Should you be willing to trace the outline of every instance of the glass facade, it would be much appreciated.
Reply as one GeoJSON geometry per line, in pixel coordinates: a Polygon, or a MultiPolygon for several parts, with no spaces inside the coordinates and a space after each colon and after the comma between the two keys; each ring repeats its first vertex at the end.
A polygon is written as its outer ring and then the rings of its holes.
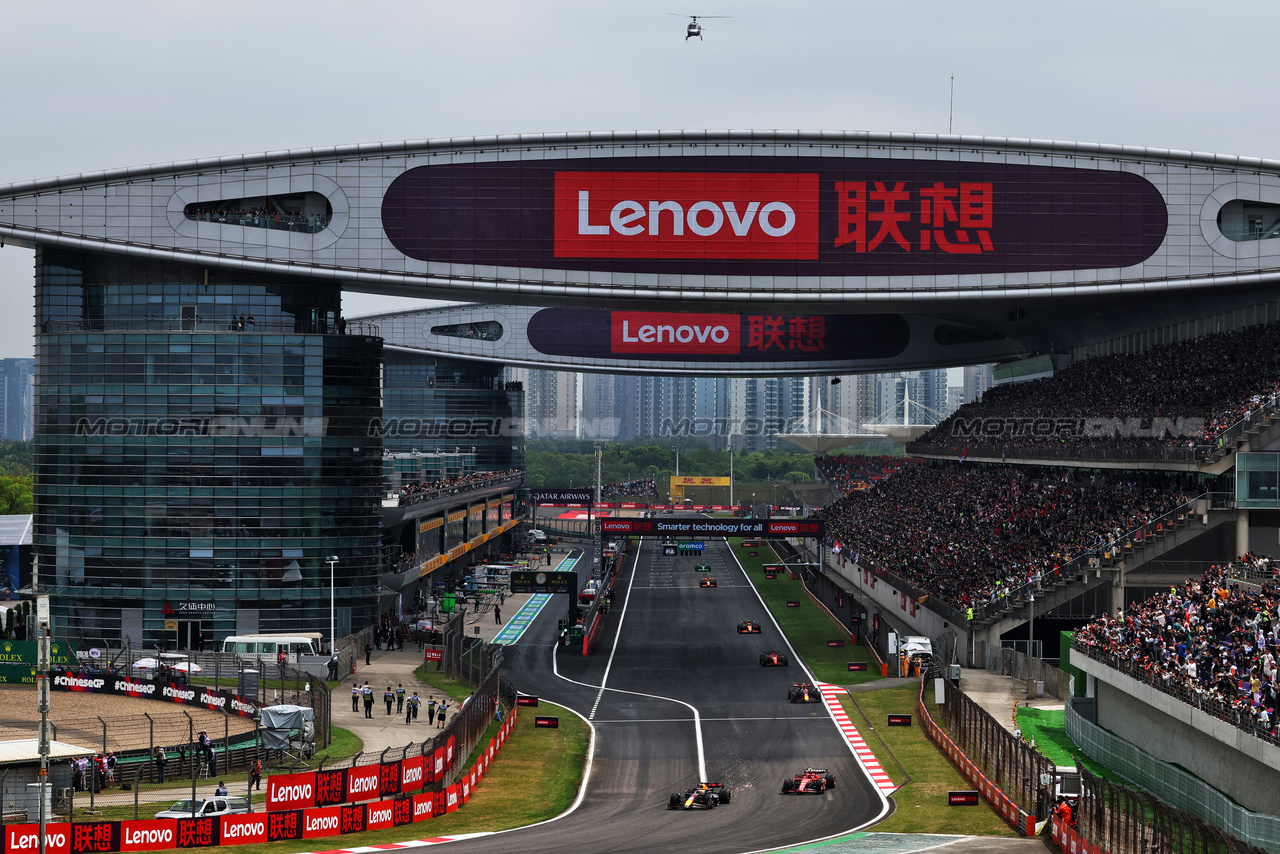
{"type": "Polygon", "coordinates": [[[34,545],[38,592],[51,594],[56,632],[70,639],[130,639],[136,644],[189,648],[235,633],[328,629],[330,567],[323,558],[334,554],[338,636],[375,622],[381,562],[382,441],[370,427],[381,414],[382,341],[372,330],[340,321],[340,286],[181,265],[44,249],[37,255],[37,340],[34,545]]]}
{"type": "Polygon", "coordinates": [[[505,471],[524,467],[524,389],[520,383],[504,383],[502,364],[441,358],[388,348],[385,353],[383,444],[390,451],[399,453],[417,451],[463,452],[473,454],[475,471],[505,471]]]}

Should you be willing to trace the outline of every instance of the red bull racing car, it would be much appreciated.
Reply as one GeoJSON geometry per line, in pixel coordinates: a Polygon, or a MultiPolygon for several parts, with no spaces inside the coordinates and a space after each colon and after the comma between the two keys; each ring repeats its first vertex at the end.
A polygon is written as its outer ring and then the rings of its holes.
{"type": "Polygon", "coordinates": [[[788,691],[788,698],[791,703],[817,703],[821,702],[821,697],[820,693],[813,684],[805,682],[794,684],[788,691]]]}
{"type": "Polygon", "coordinates": [[[782,794],[824,794],[828,788],[835,788],[835,776],[826,769],[817,769],[809,768],[789,778],[785,778],[782,785],[782,794]]]}
{"type": "Polygon", "coordinates": [[[680,792],[674,792],[670,795],[668,809],[712,809],[720,804],[729,804],[731,797],[730,789],[725,788],[723,783],[701,783],[697,787],[680,792]]]}
{"type": "Polygon", "coordinates": [[[737,630],[740,633],[760,633],[761,629],[758,622],[751,620],[744,620],[739,622],[737,630]]]}
{"type": "Polygon", "coordinates": [[[766,651],[761,653],[760,658],[760,664],[763,666],[788,666],[788,661],[786,655],[779,651],[766,651]]]}

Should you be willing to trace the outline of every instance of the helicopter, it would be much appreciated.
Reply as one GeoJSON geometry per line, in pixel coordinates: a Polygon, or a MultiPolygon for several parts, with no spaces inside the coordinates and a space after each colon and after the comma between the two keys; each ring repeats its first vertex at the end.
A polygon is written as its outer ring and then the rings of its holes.
{"type": "Polygon", "coordinates": [[[707,16],[685,15],[678,13],[667,13],[673,15],[680,17],[687,17],[691,18],[691,23],[687,25],[686,34],[686,41],[695,36],[702,40],[702,27],[698,22],[699,18],[707,19],[714,18],[729,18],[733,16],[707,16]]]}

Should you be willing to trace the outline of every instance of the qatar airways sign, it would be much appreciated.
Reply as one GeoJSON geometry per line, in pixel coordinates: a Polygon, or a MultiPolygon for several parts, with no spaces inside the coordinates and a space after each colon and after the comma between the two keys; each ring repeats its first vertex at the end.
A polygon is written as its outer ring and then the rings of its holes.
{"type": "Polygon", "coordinates": [[[567,258],[631,257],[636,258],[814,259],[818,257],[818,175],[811,174],[618,172],[556,172],[555,177],[555,257],[567,258]]]}

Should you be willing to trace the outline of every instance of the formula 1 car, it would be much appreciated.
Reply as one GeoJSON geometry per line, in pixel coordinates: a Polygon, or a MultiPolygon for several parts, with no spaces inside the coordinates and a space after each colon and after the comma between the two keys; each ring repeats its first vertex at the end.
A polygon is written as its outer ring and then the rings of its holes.
{"type": "Polygon", "coordinates": [[[706,588],[711,587],[717,587],[716,580],[712,577],[707,576],[700,579],[700,587],[706,588]]]}
{"type": "Polygon", "coordinates": [[[710,573],[712,570],[709,564],[704,562],[700,562],[695,567],[695,572],[702,573],[710,573]]]}
{"type": "Polygon", "coordinates": [[[731,799],[731,790],[724,788],[724,783],[702,783],[697,787],[680,792],[675,792],[670,795],[668,809],[712,809],[720,804],[728,804],[731,799]]]}
{"type": "Polygon", "coordinates": [[[779,651],[767,651],[760,654],[760,664],[763,666],[788,666],[788,661],[786,655],[779,651]]]}
{"type": "Polygon", "coordinates": [[[821,693],[810,683],[795,683],[788,691],[788,698],[791,703],[817,703],[821,702],[821,693]]]}
{"type": "Polygon", "coordinates": [[[740,633],[760,633],[761,631],[760,625],[756,621],[750,620],[744,620],[739,622],[737,630],[740,633]]]}
{"type": "Polygon", "coordinates": [[[826,769],[816,769],[810,768],[784,780],[782,786],[782,794],[824,794],[828,788],[835,788],[835,776],[826,769]]]}

